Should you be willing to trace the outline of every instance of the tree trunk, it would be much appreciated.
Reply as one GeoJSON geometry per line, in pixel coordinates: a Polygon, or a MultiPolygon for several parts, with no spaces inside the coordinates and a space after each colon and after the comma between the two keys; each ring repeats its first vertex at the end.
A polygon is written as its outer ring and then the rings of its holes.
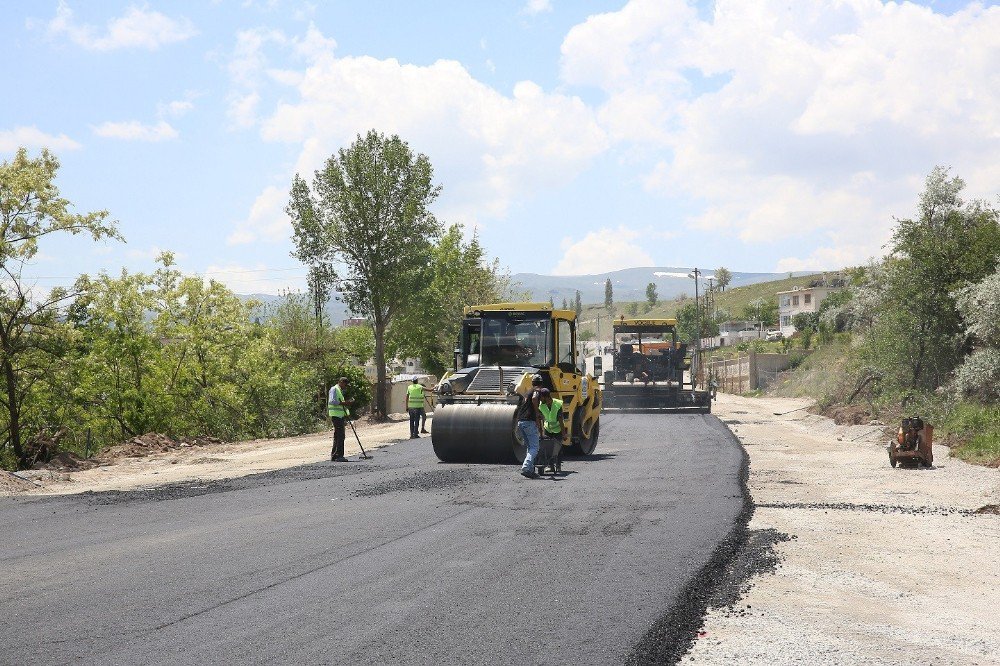
{"type": "Polygon", "coordinates": [[[9,419],[9,429],[10,441],[15,455],[18,461],[18,469],[24,469],[28,464],[22,447],[19,415],[19,403],[16,390],[17,378],[10,360],[5,356],[2,363],[7,392],[7,400],[9,419]]]}
{"type": "Polygon", "coordinates": [[[386,375],[385,340],[386,325],[380,318],[376,318],[374,325],[376,377],[376,404],[375,413],[378,418],[383,419],[387,417],[386,375]]]}

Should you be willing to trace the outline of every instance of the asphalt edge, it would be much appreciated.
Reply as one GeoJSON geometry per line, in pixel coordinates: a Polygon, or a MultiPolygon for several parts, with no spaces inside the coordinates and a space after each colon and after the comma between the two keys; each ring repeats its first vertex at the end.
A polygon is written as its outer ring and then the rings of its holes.
{"type": "Polygon", "coordinates": [[[749,545],[750,538],[749,523],[756,509],[748,488],[750,460],[749,454],[738,438],[721,419],[714,417],[741,453],[740,483],[743,505],[730,532],[721,540],[709,560],[689,581],[679,594],[671,609],[657,620],[636,644],[624,660],[628,665],[677,664],[693,646],[704,623],[705,616],[713,601],[723,596],[737,600],[741,595],[741,589],[747,580],[753,576],[752,572],[740,577],[730,575],[730,566],[749,545]],[[727,587],[728,595],[719,594],[727,587]]]}

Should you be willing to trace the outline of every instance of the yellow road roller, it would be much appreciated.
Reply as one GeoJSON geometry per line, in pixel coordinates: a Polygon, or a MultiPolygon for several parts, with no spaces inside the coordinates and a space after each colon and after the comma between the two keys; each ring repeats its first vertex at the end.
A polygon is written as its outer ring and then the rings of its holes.
{"type": "Polygon", "coordinates": [[[525,448],[515,435],[515,413],[518,405],[530,392],[532,375],[540,374],[544,387],[563,402],[563,421],[570,434],[564,444],[570,453],[591,455],[597,446],[602,398],[597,382],[578,367],[575,311],[555,309],[548,303],[499,303],[465,308],[453,369],[444,375],[436,388],[438,404],[434,412],[431,438],[435,454],[443,462],[490,463],[520,463],[524,458],[525,448]]]}

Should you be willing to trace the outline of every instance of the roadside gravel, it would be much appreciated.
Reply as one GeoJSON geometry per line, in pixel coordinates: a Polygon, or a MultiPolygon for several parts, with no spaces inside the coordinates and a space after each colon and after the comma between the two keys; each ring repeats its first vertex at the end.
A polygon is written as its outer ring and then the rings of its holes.
{"type": "MultiPolygon", "coordinates": [[[[47,495],[116,490],[123,491],[181,482],[226,479],[277,470],[329,460],[333,431],[295,437],[238,442],[176,449],[143,457],[118,458],[113,464],[86,470],[68,471],[34,470],[12,475],[0,472],[0,495],[47,495]]],[[[392,415],[394,419],[385,423],[372,424],[364,421],[355,422],[359,439],[368,453],[409,438],[409,422],[400,415],[392,415]]],[[[344,450],[347,457],[356,460],[361,450],[349,426],[344,450]]],[[[429,414],[428,427],[433,422],[429,414]]]]}
{"type": "Polygon", "coordinates": [[[805,411],[806,399],[750,398],[720,394],[714,411],[738,437],[750,456],[749,490],[757,508],[750,523],[750,544],[758,548],[757,559],[772,557],[773,568],[746,582],[742,596],[709,610],[701,633],[681,663],[714,664],[754,663],[783,664],[1000,664],[1000,516],[976,512],[985,506],[1000,504],[1000,472],[950,459],[946,447],[934,446],[935,466],[930,469],[890,468],[881,426],[841,426],[805,411]]]}

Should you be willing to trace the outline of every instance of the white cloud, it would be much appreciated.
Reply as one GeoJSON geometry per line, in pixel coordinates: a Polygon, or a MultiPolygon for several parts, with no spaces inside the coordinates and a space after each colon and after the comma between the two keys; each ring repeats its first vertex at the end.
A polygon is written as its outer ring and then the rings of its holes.
{"type": "Polygon", "coordinates": [[[92,25],[77,23],[72,11],[66,3],[61,1],[57,8],[56,15],[47,25],[47,32],[51,38],[66,36],[74,43],[88,50],[107,51],[124,48],[140,48],[150,50],[156,50],[164,45],[186,40],[197,34],[197,30],[187,18],[173,19],[161,13],[136,6],[129,7],[121,17],[110,19],[104,32],[100,34],[92,25]]]}
{"type": "Polygon", "coordinates": [[[1000,8],[973,3],[949,16],[909,2],[885,3],[878,0],[814,0],[810,2],[719,0],[705,19],[683,0],[633,0],[619,11],[594,16],[571,30],[563,41],[561,71],[565,83],[598,88],[606,94],[598,118],[614,142],[631,150],[659,152],[644,182],[648,191],[701,203],[702,209],[688,223],[757,245],[793,237],[803,244],[803,259],[784,258],[783,268],[832,261],[856,262],[880,252],[896,216],[909,214],[926,173],[936,164],[948,164],[970,184],[969,197],[995,195],[1000,129],[1000,87],[996,83],[996,63],[1000,61],[1000,8]]]}
{"type": "MultiPolygon", "coordinates": [[[[460,63],[443,60],[424,67],[368,57],[334,57],[332,41],[317,33],[300,40],[272,34],[241,34],[239,48],[230,69],[237,92],[230,106],[231,117],[246,124],[258,117],[263,139],[300,145],[301,149],[290,172],[277,175],[290,181],[295,171],[309,179],[330,155],[370,129],[403,136],[414,150],[428,155],[436,171],[436,181],[448,184],[436,210],[445,220],[471,225],[504,215],[513,201],[568,182],[607,147],[607,140],[592,111],[577,97],[547,92],[531,81],[518,82],[509,96],[474,79],[460,63]],[[311,58],[301,70],[272,70],[262,51],[265,45],[301,53],[304,43],[323,44],[323,48],[307,50],[311,58]],[[282,100],[268,112],[263,99],[273,97],[262,86],[269,80],[272,85],[289,84],[295,97],[282,89],[282,100]]],[[[262,218],[263,200],[271,198],[266,190],[254,205],[248,220],[240,224],[229,242],[248,242],[264,235],[252,230],[271,226],[273,220],[259,224],[250,221],[262,218]]]]}
{"type": "Polygon", "coordinates": [[[520,13],[528,15],[536,15],[542,13],[552,12],[553,10],[551,0],[527,0],[520,13]]]}
{"type": "Polygon", "coordinates": [[[583,239],[574,242],[569,237],[562,241],[563,257],[552,271],[553,275],[579,275],[600,273],[638,266],[648,266],[655,265],[654,260],[642,246],[643,233],[620,226],[616,229],[605,228],[587,234],[583,239]]]}
{"type": "Polygon", "coordinates": [[[100,137],[132,141],[158,142],[177,138],[178,133],[171,125],[164,121],[160,121],[154,125],[145,125],[137,121],[123,121],[121,122],[107,122],[92,128],[93,133],[100,137]]]}
{"type": "Polygon", "coordinates": [[[10,130],[0,130],[0,152],[15,152],[19,147],[32,148],[48,148],[55,151],[75,150],[81,148],[80,144],[64,134],[54,135],[48,134],[40,130],[35,126],[20,126],[10,130]]]}
{"type": "Polygon", "coordinates": [[[227,243],[231,245],[247,244],[261,240],[268,242],[285,241],[291,236],[291,223],[284,211],[288,201],[288,190],[273,186],[269,186],[256,198],[246,219],[238,223],[236,229],[227,239],[227,243]]]}
{"type": "Polygon", "coordinates": [[[189,100],[175,100],[168,103],[158,105],[158,114],[161,116],[168,116],[176,118],[184,116],[194,108],[193,102],[189,100]]]}

